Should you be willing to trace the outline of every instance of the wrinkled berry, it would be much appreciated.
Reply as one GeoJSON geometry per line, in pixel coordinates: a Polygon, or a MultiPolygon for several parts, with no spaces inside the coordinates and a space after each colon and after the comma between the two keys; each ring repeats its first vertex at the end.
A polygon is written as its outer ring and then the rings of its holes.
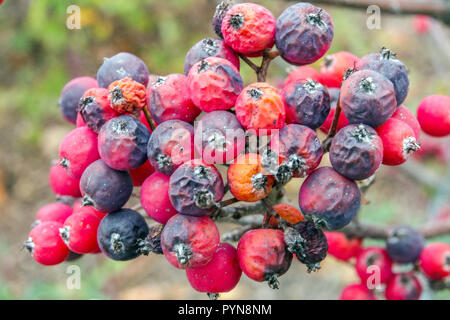
{"type": "Polygon", "coordinates": [[[386,249],[389,255],[393,261],[400,263],[412,263],[418,260],[421,252],[424,247],[424,238],[419,232],[412,228],[407,226],[400,226],[391,230],[390,234],[386,242],[386,249]]]}
{"type": "Polygon", "coordinates": [[[57,203],[52,203],[44,206],[40,208],[36,214],[36,223],[40,223],[48,221],[54,221],[63,224],[66,219],[72,214],[73,210],[69,205],[61,203],[55,202],[57,203]]]}
{"type": "Polygon", "coordinates": [[[337,259],[344,261],[348,261],[352,258],[356,257],[362,249],[362,239],[356,238],[349,239],[344,233],[327,231],[325,234],[328,244],[328,253],[337,259]]]}
{"type": "Polygon", "coordinates": [[[443,95],[432,95],[423,99],[420,103],[417,110],[417,118],[423,131],[428,134],[432,136],[441,137],[446,136],[450,134],[450,97],[443,95]]]}
{"type": "Polygon", "coordinates": [[[339,300],[375,300],[375,297],[373,293],[369,290],[365,284],[353,284],[346,286],[341,292],[339,300]]]}
{"type": "MultiPolygon", "coordinates": [[[[336,110],[337,105],[339,98],[340,90],[335,88],[330,88],[328,90],[330,97],[330,111],[325,121],[320,128],[324,133],[328,133],[332,125],[336,110]]],[[[338,131],[349,124],[349,123],[343,112],[341,111],[340,113],[338,122],[337,127],[337,131],[338,131]]]]}
{"type": "Polygon", "coordinates": [[[62,114],[64,119],[76,125],[76,120],[77,116],[79,100],[88,89],[92,88],[96,88],[98,85],[96,79],[89,77],[79,77],[73,79],[66,84],[62,90],[58,103],[61,109],[62,114]]]}
{"type": "Polygon", "coordinates": [[[420,125],[417,119],[414,115],[409,109],[402,105],[400,105],[393,114],[392,117],[393,118],[400,120],[404,122],[410,126],[414,133],[414,135],[417,141],[419,140],[421,129],[420,125]]]}
{"type": "Polygon", "coordinates": [[[395,274],[387,284],[385,291],[385,296],[387,300],[418,300],[422,293],[422,286],[419,280],[416,275],[412,272],[395,274]]]}
{"type": "Polygon", "coordinates": [[[86,126],[98,134],[103,125],[109,120],[118,116],[119,115],[116,111],[112,109],[110,103],[108,99],[108,90],[104,88],[95,88],[89,90],[85,92],[80,100],[79,105],[79,111],[82,119],[86,126]]]}
{"type": "Polygon", "coordinates": [[[355,266],[357,273],[361,280],[363,284],[367,284],[367,280],[373,280],[375,285],[387,283],[393,275],[392,270],[392,261],[384,248],[378,247],[367,247],[361,251],[357,257],[355,266]]]}
{"type": "Polygon", "coordinates": [[[346,51],[342,51],[329,55],[325,56],[320,68],[320,82],[324,85],[330,88],[340,88],[345,73],[349,68],[354,68],[359,59],[358,57],[351,53],[346,51]]]}
{"type": "Polygon", "coordinates": [[[427,245],[422,251],[420,258],[420,265],[423,272],[426,276],[434,280],[440,280],[450,276],[450,245],[446,243],[441,243],[438,242],[427,245]]]}
{"type": "Polygon", "coordinates": [[[64,226],[60,228],[60,235],[63,240],[71,251],[81,254],[85,254],[98,251],[97,236],[97,230],[101,220],[97,215],[91,212],[80,212],[72,215],[67,218],[64,223],[64,226]]]}
{"type": "Polygon", "coordinates": [[[139,116],[141,111],[146,105],[147,101],[146,96],[146,86],[130,78],[124,78],[114,82],[110,84],[108,88],[109,92],[108,97],[112,108],[116,111],[121,114],[126,113],[130,113],[139,116]]]}
{"type": "Polygon", "coordinates": [[[303,215],[297,208],[293,206],[288,204],[283,204],[281,203],[274,206],[273,207],[273,208],[281,218],[282,218],[286,221],[292,224],[296,224],[304,220],[304,216],[303,215]]]}
{"type": "Polygon", "coordinates": [[[49,183],[51,188],[56,195],[64,196],[79,197],[82,195],[79,189],[79,180],[72,177],[68,174],[65,168],[60,165],[61,164],[55,163],[51,168],[49,174],[49,183]]]}
{"type": "Polygon", "coordinates": [[[154,168],[151,165],[149,161],[145,161],[145,163],[137,168],[129,171],[131,177],[133,182],[133,186],[137,187],[142,185],[146,178],[150,176],[151,174],[155,172],[154,168]]]}

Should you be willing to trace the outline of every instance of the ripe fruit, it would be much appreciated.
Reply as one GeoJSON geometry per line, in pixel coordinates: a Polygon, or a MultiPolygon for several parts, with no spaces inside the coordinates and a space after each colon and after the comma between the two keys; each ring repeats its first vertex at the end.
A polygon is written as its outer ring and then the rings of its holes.
{"type": "Polygon", "coordinates": [[[111,104],[111,107],[120,114],[125,113],[130,113],[136,115],[140,115],[141,110],[145,107],[147,102],[146,97],[146,86],[132,79],[127,77],[113,82],[108,86],[109,93],[108,98],[111,104]]]}
{"type": "Polygon", "coordinates": [[[409,87],[409,82],[408,71],[405,65],[401,61],[397,59],[395,54],[390,49],[382,48],[381,52],[367,55],[360,59],[356,65],[356,70],[372,70],[380,73],[390,80],[394,88],[396,101],[398,106],[403,103],[408,93],[409,87]]]}
{"type": "Polygon", "coordinates": [[[148,249],[146,239],[149,233],[149,229],[143,217],[136,211],[129,209],[122,209],[108,214],[101,222],[98,228],[97,237],[98,244],[102,252],[110,258],[114,260],[124,261],[136,258],[142,254],[148,254],[148,249]]]}
{"type": "Polygon", "coordinates": [[[62,223],[51,221],[47,221],[37,225],[30,231],[28,239],[25,241],[24,246],[31,254],[35,261],[43,265],[55,265],[65,261],[69,254],[69,250],[59,235],[59,230],[62,226],[62,223]]]}
{"type": "MultiPolygon", "coordinates": [[[[328,133],[332,125],[337,105],[339,98],[340,90],[335,88],[329,88],[328,90],[330,97],[330,111],[325,121],[320,128],[324,133],[328,133]]],[[[349,123],[343,112],[341,111],[340,113],[338,122],[337,127],[337,131],[338,131],[349,124],[349,123]]]]}
{"type": "Polygon", "coordinates": [[[240,61],[238,56],[230,47],[226,45],[224,41],[220,39],[209,38],[205,38],[197,43],[190,49],[186,55],[184,66],[184,74],[187,76],[192,66],[198,62],[206,58],[211,57],[216,57],[225,59],[231,62],[236,68],[238,71],[240,68],[240,61]]]}
{"type": "Polygon", "coordinates": [[[35,223],[40,223],[48,221],[54,221],[63,224],[66,219],[72,214],[73,210],[69,205],[61,203],[56,202],[44,206],[40,208],[36,214],[36,218],[35,223]]]}
{"type": "Polygon", "coordinates": [[[49,183],[51,188],[56,195],[65,196],[80,197],[81,193],[79,189],[79,180],[72,177],[68,174],[65,168],[60,165],[61,164],[55,163],[51,168],[49,174],[49,183]]]}
{"type": "Polygon", "coordinates": [[[98,216],[91,212],[79,212],[68,217],[64,223],[63,227],[59,229],[61,237],[71,251],[81,254],[85,254],[97,251],[99,248],[97,242],[97,230],[101,220],[98,216]]]}
{"type": "Polygon", "coordinates": [[[216,57],[210,57],[200,61],[193,65],[189,72],[188,77],[189,91],[190,97],[195,106],[205,112],[217,110],[226,110],[233,107],[239,94],[242,90],[243,86],[243,81],[237,68],[228,60],[216,57]]]}
{"type": "Polygon", "coordinates": [[[63,87],[58,103],[61,109],[62,114],[65,120],[74,124],[76,124],[76,120],[77,116],[79,102],[85,91],[91,88],[96,88],[98,85],[96,79],[89,77],[79,77],[71,80],[63,87]]]}
{"type": "Polygon", "coordinates": [[[154,168],[151,165],[149,161],[145,161],[144,164],[135,169],[129,171],[131,177],[133,182],[133,186],[137,187],[142,185],[146,178],[150,176],[151,174],[155,172],[154,168]]]}
{"type": "Polygon", "coordinates": [[[384,76],[376,71],[368,70],[357,71],[350,75],[342,84],[340,95],[340,103],[342,110],[349,122],[357,124],[361,123],[366,124],[374,128],[378,127],[387,121],[393,114],[397,105],[394,88],[391,82],[384,76]]]}
{"type": "Polygon", "coordinates": [[[387,300],[418,300],[422,293],[422,286],[419,280],[415,274],[411,272],[394,275],[391,279],[387,284],[385,291],[385,296],[387,300]]]}
{"type": "Polygon", "coordinates": [[[283,88],[293,83],[302,82],[303,82],[309,79],[320,82],[320,74],[313,68],[309,66],[300,66],[295,69],[289,73],[283,84],[283,88]]]}
{"type": "Polygon", "coordinates": [[[289,123],[294,123],[304,125],[314,129],[316,129],[321,126],[327,117],[330,110],[330,97],[326,88],[316,81],[308,79],[307,81],[294,82],[284,87],[282,93],[286,108],[286,121],[289,123]]]}
{"type": "Polygon", "coordinates": [[[95,88],[89,90],[85,92],[80,100],[79,105],[79,112],[83,121],[85,125],[93,131],[99,133],[100,130],[104,123],[113,118],[117,117],[119,113],[112,109],[110,103],[108,99],[108,90],[104,88],[95,88]]]}
{"type": "Polygon", "coordinates": [[[146,66],[144,62],[133,54],[122,52],[108,58],[104,58],[104,62],[97,72],[97,80],[100,87],[107,88],[113,82],[128,77],[146,86],[149,79],[149,74],[146,66]]]}
{"type": "Polygon", "coordinates": [[[219,245],[220,237],[217,227],[211,219],[205,216],[199,217],[177,214],[168,221],[163,230],[161,236],[161,244],[163,252],[167,260],[175,267],[181,269],[186,269],[197,268],[206,265],[213,257],[219,245]]]}
{"type": "Polygon", "coordinates": [[[328,253],[338,259],[344,261],[348,261],[352,258],[357,256],[362,249],[362,239],[356,238],[349,239],[346,235],[340,232],[334,232],[326,231],[325,234],[328,244],[328,253]]]}
{"type": "Polygon", "coordinates": [[[118,210],[127,202],[131,195],[133,188],[132,179],[128,172],[115,170],[107,166],[103,160],[97,160],[90,165],[84,172],[80,181],[80,187],[83,197],[83,205],[90,205],[95,207],[95,209],[101,212],[112,212],[118,210]]]}
{"type": "Polygon", "coordinates": [[[200,159],[195,159],[180,165],[170,177],[169,188],[169,195],[171,203],[176,210],[181,213],[195,216],[199,216],[211,214],[216,208],[216,204],[223,198],[224,192],[224,187],[221,175],[217,169],[212,165],[206,164],[200,159]]]}
{"type": "Polygon", "coordinates": [[[378,247],[367,247],[360,252],[357,258],[355,266],[357,273],[361,280],[363,284],[367,284],[367,280],[371,280],[374,285],[384,284],[388,282],[391,278],[393,276],[392,271],[392,261],[384,248],[378,247]]]}
{"type": "Polygon", "coordinates": [[[330,15],[324,10],[309,3],[304,3],[300,2],[289,7],[279,16],[276,22],[276,46],[280,52],[283,59],[292,64],[297,65],[308,64],[314,62],[323,56],[330,47],[334,34],[334,26],[330,15]]]}
{"type": "Polygon", "coordinates": [[[279,284],[277,278],[287,272],[292,262],[292,255],[287,249],[282,230],[266,229],[257,229],[246,232],[240,239],[237,247],[237,251],[240,268],[250,279],[261,282],[268,281],[269,286],[274,289],[277,289],[279,284]]]}
{"type": "Polygon", "coordinates": [[[357,283],[359,284],[352,284],[345,287],[342,291],[340,295],[340,300],[376,300],[374,295],[373,294],[367,287],[365,284],[361,284],[357,283]]]}
{"type": "Polygon", "coordinates": [[[100,158],[97,146],[97,136],[93,131],[86,127],[79,127],[69,132],[62,141],[59,148],[59,153],[60,165],[66,169],[68,175],[75,179],[80,179],[83,172],[90,164],[100,158]]]}
{"type": "Polygon", "coordinates": [[[391,117],[400,120],[404,122],[410,126],[414,133],[416,140],[419,140],[421,130],[420,125],[417,119],[414,115],[409,109],[402,105],[399,105],[391,117]]]}
{"type": "Polygon", "coordinates": [[[76,127],[81,127],[86,126],[86,124],[83,119],[79,111],[77,114],[76,123],[76,127]]]}
{"type": "Polygon", "coordinates": [[[240,279],[242,272],[239,266],[236,249],[231,245],[227,243],[220,243],[211,261],[206,265],[196,268],[186,270],[186,275],[189,282],[195,290],[201,292],[214,293],[229,292],[237,285],[240,279]]]}
{"type": "Polygon", "coordinates": [[[419,232],[412,228],[407,226],[399,226],[391,230],[390,234],[386,242],[386,249],[389,255],[393,261],[400,263],[412,263],[418,260],[424,246],[424,238],[419,232]]]}
{"type": "Polygon", "coordinates": [[[158,171],[170,176],[181,164],[194,158],[194,129],[189,123],[179,120],[169,120],[157,126],[153,133],[152,133],[148,142],[147,151],[148,158],[152,166],[158,171]]]}
{"type": "Polygon", "coordinates": [[[158,124],[168,120],[178,119],[187,122],[191,122],[202,112],[193,103],[188,94],[188,84],[186,76],[179,74],[171,74],[165,77],[158,77],[156,81],[150,84],[147,89],[147,104],[153,120],[158,124]]]}
{"type": "Polygon", "coordinates": [[[441,137],[446,136],[450,134],[450,97],[443,95],[432,95],[425,98],[421,101],[417,110],[417,118],[423,131],[428,134],[432,136],[441,137]]]}
{"type": "Polygon", "coordinates": [[[346,51],[342,51],[329,55],[325,56],[320,68],[320,82],[324,85],[330,88],[330,87],[339,88],[343,80],[344,74],[349,68],[354,68],[359,59],[358,57],[351,53],[346,51]]]}
{"type": "Polygon", "coordinates": [[[383,143],[383,164],[388,165],[398,165],[404,163],[408,158],[411,153],[418,150],[420,146],[417,142],[413,131],[409,125],[402,121],[397,119],[392,118],[376,129],[376,130],[383,143]]]}
{"type": "Polygon", "coordinates": [[[324,224],[327,229],[334,230],[340,229],[350,223],[356,215],[361,203],[361,194],[355,182],[348,179],[338,173],[330,167],[320,167],[308,176],[301,186],[299,194],[299,203],[301,212],[306,216],[312,216],[312,218],[324,224]]]}
{"type": "Polygon", "coordinates": [[[241,3],[233,6],[228,10],[222,22],[221,30],[225,43],[230,46],[233,50],[245,55],[254,56],[259,56],[264,49],[269,49],[274,45],[275,39],[275,32],[276,20],[270,11],[262,6],[252,3],[241,3]]]}
{"type": "Polygon", "coordinates": [[[353,124],[347,126],[340,130],[332,140],[330,151],[330,160],[334,170],[346,177],[353,180],[362,180],[372,176],[381,164],[383,157],[383,142],[374,129],[364,124],[353,124]]]}
{"type": "Polygon", "coordinates": [[[436,280],[440,280],[450,276],[450,245],[445,243],[432,243],[424,247],[420,256],[420,265],[422,270],[425,275],[431,279],[436,280]]]}
{"type": "Polygon", "coordinates": [[[238,200],[249,202],[254,202],[264,198],[270,193],[274,180],[272,176],[265,175],[261,163],[261,159],[258,154],[248,153],[249,154],[244,154],[235,159],[228,169],[228,173],[227,174],[230,191],[238,200]]]}
{"type": "Polygon", "coordinates": [[[245,146],[245,134],[241,125],[233,113],[226,111],[213,111],[202,116],[199,121],[196,122],[195,135],[195,146],[196,150],[200,155],[204,162],[209,164],[218,163],[220,164],[229,162],[236,158],[243,150],[245,146]]]}
{"type": "Polygon", "coordinates": [[[100,220],[104,218],[107,213],[104,213],[96,210],[94,207],[90,206],[83,206],[82,202],[81,202],[77,200],[76,202],[75,200],[72,206],[73,210],[73,214],[89,212],[95,214],[100,220]]]}
{"type": "Polygon", "coordinates": [[[257,135],[269,135],[272,129],[280,129],[284,127],[286,115],[285,105],[281,94],[276,88],[265,82],[258,82],[250,85],[243,89],[236,101],[235,110],[237,118],[243,127],[248,130],[257,135]]]}
{"type": "Polygon", "coordinates": [[[98,136],[98,148],[101,159],[110,167],[117,170],[133,170],[144,164],[147,160],[147,146],[150,134],[147,128],[138,120],[128,115],[124,115],[110,120],[103,125],[98,136]]]}
{"type": "Polygon", "coordinates": [[[293,206],[288,204],[283,204],[281,203],[274,206],[273,207],[273,208],[281,218],[282,218],[286,221],[292,224],[296,224],[304,220],[304,216],[302,214],[298,209],[293,206]]]}
{"type": "Polygon", "coordinates": [[[140,199],[142,207],[151,218],[159,223],[166,224],[171,217],[178,213],[170,202],[169,191],[169,177],[159,172],[155,172],[144,181],[140,190],[140,199]]]}
{"type": "Polygon", "coordinates": [[[213,14],[212,24],[214,31],[219,37],[223,39],[223,35],[221,30],[223,18],[224,18],[227,12],[231,7],[233,5],[233,1],[229,0],[224,0],[219,3],[216,8],[214,15],[213,14]]]}

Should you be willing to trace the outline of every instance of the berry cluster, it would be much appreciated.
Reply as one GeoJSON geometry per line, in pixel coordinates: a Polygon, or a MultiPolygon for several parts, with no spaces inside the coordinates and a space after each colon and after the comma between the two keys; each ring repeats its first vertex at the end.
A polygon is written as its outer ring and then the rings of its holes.
{"type": "Polygon", "coordinates": [[[363,283],[346,287],[341,298],[372,299],[373,295],[366,285],[370,265],[380,268],[380,284],[386,284],[386,299],[419,298],[421,286],[414,273],[393,274],[392,263],[413,263],[419,261],[424,274],[437,281],[449,275],[450,246],[437,243],[424,247],[422,235],[410,227],[396,227],[388,237],[385,249],[374,247],[362,248],[362,239],[350,239],[336,231],[348,225],[358,213],[362,196],[356,180],[370,179],[381,164],[398,165],[406,161],[410,153],[418,149],[420,128],[431,135],[442,136],[450,134],[449,97],[432,95],[420,104],[417,120],[402,104],[408,92],[409,82],[406,66],[388,48],[360,59],[350,52],[339,52],[326,57],[319,72],[307,65],[323,57],[331,45],[335,28],[327,11],[308,3],[298,3],[289,7],[276,19],[268,9],[253,3],[231,4],[228,0],[219,5],[213,19],[213,27],[219,38],[205,38],[193,46],[186,55],[184,74],[150,75],[143,61],[130,53],[120,53],[103,61],[95,79],[87,77],[73,79],[62,90],[60,104],[64,118],[77,126],[61,142],[58,162],[50,170],[50,185],[56,195],[74,198],[73,206],[55,202],[40,209],[25,245],[36,261],[44,265],[56,265],[77,255],[102,253],[114,260],[128,260],[151,253],[163,254],[170,264],[186,271],[187,278],[194,289],[212,295],[233,290],[243,273],[254,281],[267,281],[270,287],[278,288],[278,278],[288,271],[294,257],[310,271],[318,269],[328,253],[344,261],[356,258],[355,266],[363,283]],[[259,208],[260,215],[237,237],[237,248],[222,241],[216,223],[226,218],[236,221],[253,212],[248,208],[259,208]],[[280,89],[270,84],[265,79],[270,61],[278,56],[299,68],[291,72],[280,89]],[[306,178],[299,191],[298,208],[284,202],[283,186],[294,178],[306,178]],[[240,74],[240,57],[258,73],[258,82],[245,85],[240,74]],[[132,194],[139,195],[141,207],[126,208],[132,194]],[[318,128],[329,134],[322,144],[316,132],[318,128]],[[328,151],[332,167],[319,165],[328,151]],[[141,208],[156,223],[149,226],[140,212],[141,208]],[[256,66],[248,57],[262,57],[262,66],[256,66]],[[239,202],[254,203],[246,206],[229,206],[239,202]],[[229,191],[234,198],[222,200],[229,191]],[[219,169],[227,170],[224,178],[219,169]],[[133,187],[141,188],[133,194],[133,187]]]}

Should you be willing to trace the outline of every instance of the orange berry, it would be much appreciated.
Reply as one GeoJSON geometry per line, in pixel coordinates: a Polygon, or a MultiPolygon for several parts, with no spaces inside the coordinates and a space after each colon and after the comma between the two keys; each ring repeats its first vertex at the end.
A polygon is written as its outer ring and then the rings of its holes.
{"type": "Polygon", "coordinates": [[[276,212],[285,220],[290,223],[295,224],[296,224],[304,220],[304,217],[300,210],[293,206],[288,204],[278,204],[273,207],[276,212]]]}
{"type": "Polygon", "coordinates": [[[113,109],[120,113],[129,113],[140,116],[140,112],[146,105],[146,87],[142,84],[130,78],[124,78],[111,83],[108,88],[109,90],[109,98],[111,105],[113,109]]]}

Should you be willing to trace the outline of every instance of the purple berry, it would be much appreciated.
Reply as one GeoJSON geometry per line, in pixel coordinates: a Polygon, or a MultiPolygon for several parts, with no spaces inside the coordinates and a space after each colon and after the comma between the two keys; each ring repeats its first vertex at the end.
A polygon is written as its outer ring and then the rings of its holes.
{"type": "Polygon", "coordinates": [[[221,29],[223,20],[226,15],[227,11],[231,8],[233,4],[233,0],[224,0],[218,4],[212,20],[212,24],[215,32],[219,37],[223,39],[223,35],[221,29]]]}
{"type": "Polygon", "coordinates": [[[104,88],[94,88],[86,91],[82,97],[79,102],[79,112],[83,120],[87,127],[98,134],[100,130],[104,123],[113,118],[119,115],[116,111],[112,109],[108,97],[109,91],[104,88]]]}
{"type": "Polygon", "coordinates": [[[389,255],[393,261],[400,263],[412,263],[418,260],[424,246],[424,238],[419,232],[412,228],[408,226],[398,226],[393,229],[390,233],[389,237],[386,241],[386,248],[389,255]]]}

